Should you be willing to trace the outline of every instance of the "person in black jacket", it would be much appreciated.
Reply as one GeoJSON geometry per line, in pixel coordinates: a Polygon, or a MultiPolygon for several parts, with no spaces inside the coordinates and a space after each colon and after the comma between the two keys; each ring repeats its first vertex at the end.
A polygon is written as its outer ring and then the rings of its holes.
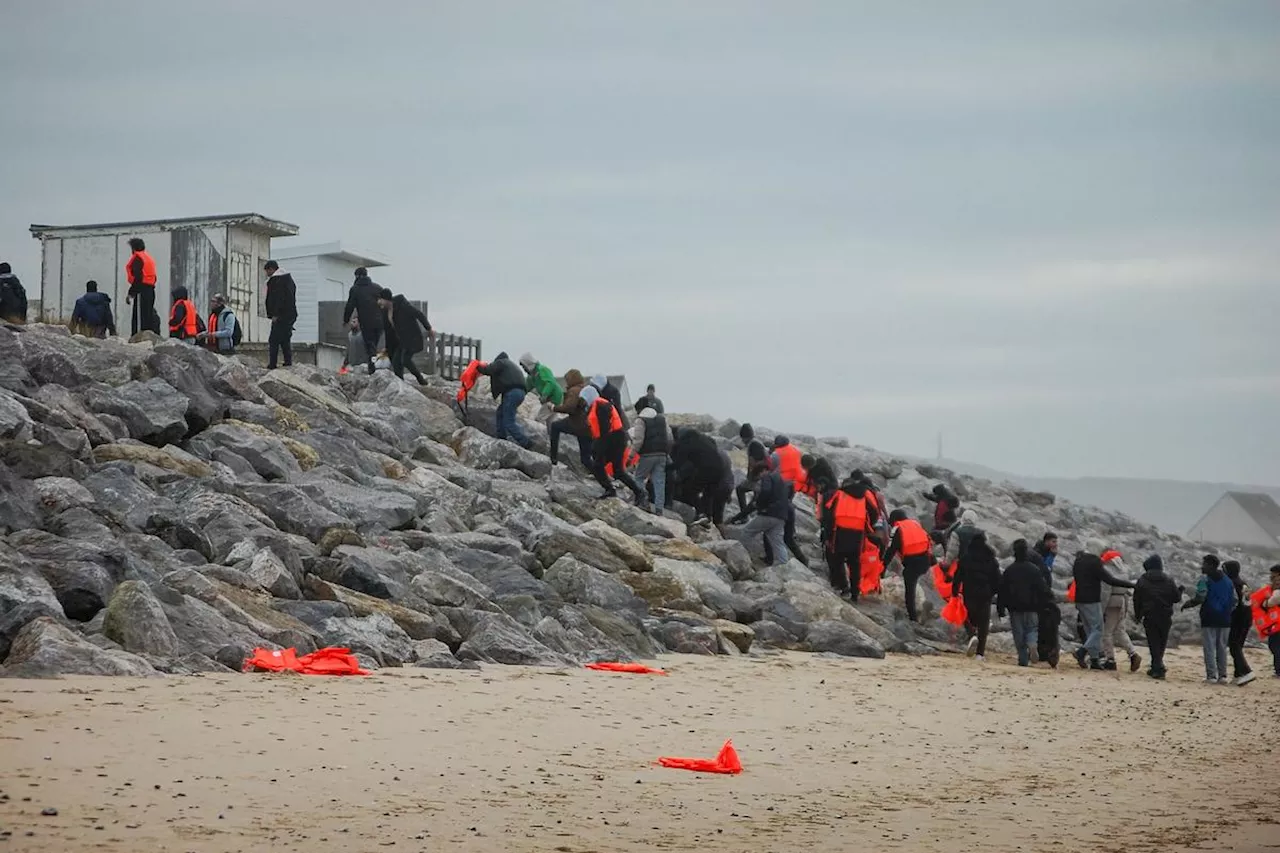
{"type": "Polygon", "coordinates": [[[1239,687],[1252,682],[1256,678],[1244,655],[1243,648],[1252,627],[1252,611],[1247,587],[1240,575],[1240,565],[1238,561],[1230,560],[1222,564],[1223,571],[1232,582],[1235,598],[1235,606],[1232,612],[1228,641],[1228,645],[1233,664],[1233,683],[1239,687]]]}
{"type": "Polygon", "coordinates": [[[492,362],[478,368],[480,373],[489,377],[491,394],[499,403],[496,415],[496,434],[499,439],[509,439],[525,449],[531,448],[533,443],[517,420],[518,409],[526,397],[525,376],[520,366],[508,356],[507,352],[501,352],[492,362]]]}
{"type": "Polygon", "coordinates": [[[1163,659],[1167,646],[1174,608],[1181,600],[1184,591],[1164,572],[1162,558],[1157,554],[1152,554],[1143,563],[1144,574],[1136,582],[1133,599],[1134,618],[1142,623],[1145,631],[1151,659],[1148,677],[1163,680],[1167,672],[1163,659]]]}
{"type": "Polygon", "coordinates": [[[990,628],[991,606],[1001,584],[1001,572],[995,553],[987,542],[985,531],[978,530],[959,559],[953,583],[953,594],[962,596],[968,615],[965,630],[971,635],[965,653],[976,657],[980,661],[985,661],[986,644],[990,628]]]}
{"type": "Polygon", "coordinates": [[[801,459],[801,465],[806,474],[807,485],[819,496],[830,492],[837,488],[839,483],[833,467],[829,460],[825,457],[816,457],[810,454],[804,454],[801,459]]]}
{"type": "Polygon", "coordinates": [[[750,423],[743,423],[739,431],[739,439],[747,452],[748,462],[746,476],[743,482],[737,485],[736,490],[739,512],[744,520],[749,501],[747,496],[753,492],[756,480],[751,476],[754,461],[767,458],[768,454],[763,443],[756,438],[753,427],[750,423]]]}
{"type": "Polygon", "coordinates": [[[25,290],[18,277],[12,273],[10,264],[6,262],[0,262],[0,320],[18,325],[25,324],[28,311],[28,298],[25,290]]]}
{"type": "Polygon", "coordinates": [[[717,494],[725,477],[723,461],[714,440],[692,428],[674,429],[674,442],[671,449],[672,465],[671,472],[675,485],[673,492],[675,497],[693,507],[697,513],[697,520],[705,519],[705,523],[714,523],[717,494]]]}
{"type": "Polygon", "coordinates": [[[105,338],[109,334],[113,336],[117,334],[111,304],[111,298],[106,294],[98,292],[98,283],[90,279],[85,285],[86,291],[76,302],[72,313],[71,324],[73,331],[79,329],[86,337],[105,338]]]}
{"type": "Polygon", "coordinates": [[[646,492],[627,471],[625,465],[625,453],[627,445],[627,433],[621,426],[621,413],[591,385],[582,392],[582,400],[587,410],[587,423],[594,439],[592,453],[594,461],[594,476],[605,491],[600,497],[604,499],[617,497],[612,481],[616,479],[629,488],[634,495],[636,505],[643,510],[648,510],[646,492]],[[618,419],[616,425],[614,421],[615,413],[618,419]]]}
{"type": "Polygon", "coordinates": [[[1029,559],[1029,548],[1025,539],[1017,539],[1012,546],[1014,561],[1005,569],[1001,578],[997,602],[997,612],[1001,617],[1008,611],[1014,640],[1018,656],[1018,665],[1025,667],[1036,660],[1038,653],[1038,628],[1039,614],[1046,601],[1051,600],[1039,567],[1029,559]]]}
{"type": "Polygon", "coordinates": [[[1040,540],[1028,553],[1028,560],[1033,563],[1041,574],[1048,594],[1038,614],[1037,653],[1040,660],[1047,661],[1052,668],[1057,668],[1060,658],[1060,640],[1059,631],[1061,623],[1061,610],[1054,598],[1052,580],[1052,571],[1046,566],[1040,540]]]}
{"type": "Polygon", "coordinates": [[[401,295],[396,295],[388,288],[381,288],[378,303],[384,314],[387,348],[391,357],[393,370],[396,376],[403,379],[406,367],[422,386],[428,382],[413,361],[413,356],[424,348],[424,341],[421,330],[425,329],[434,346],[435,334],[425,314],[401,295]]]}
{"type": "Polygon", "coordinates": [[[623,406],[620,392],[618,388],[610,382],[604,374],[597,374],[590,380],[590,384],[597,389],[600,395],[610,402],[618,412],[623,424],[624,431],[630,431],[630,420],[623,406]]]}
{"type": "Polygon", "coordinates": [[[269,260],[263,266],[269,277],[266,283],[265,308],[267,316],[271,321],[268,343],[268,370],[276,369],[278,356],[282,351],[285,367],[291,366],[293,357],[291,342],[297,318],[296,286],[292,275],[281,270],[277,261],[269,260]]]}
{"type": "Polygon", "coordinates": [[[379,342],[384,332],[383,314],[377,301],[382,289],[371,279],[366,268],[360,267],[355,270],[355,280],[349,291],[348,299],[344,309],[343,318],[344,325],[349,324],[353,315],[357,316],[359,328],[368,356],[368,374],[375,374],[379,342]]]}
{"type": "Polygon", "coordinates": [[[1076,586],[1075,606],[1082,620],[1085,636],[1084,644],[1076,650],[1075,655],[1080,667],[1101,670],[1103,615],[1102,584],[1129,589],[1135,588],[1135,583],[1114,576],[1106,569],[1099,555],[1086,552],[1082,552],[1077,555],[1073,564],[1073,575],[1076,586]]]}
{"type": "Polygon", "coordinates": [[[922,493],[925,499],[935,504],[933,532],[936,541],[941,543],[943,534],[956,523],[961,500],[945,484],[939,483],[933,487],[932,491],[922,493]]]}
{"type": "Polygon", "coordinates": [[[634,408],[637,414],[641,412],[646,408],[653,408],[658,415],[664,415],[665,411],[662,400],[657,397],[655,385],[649,384],[646,390],[646,394],[636,401],[634,408]]]}
{"type": "Polygon", "coordinates": [[[784,539],[784,531],[790,500],[790,489],[778,471],[770,469],[768,459],[752,461],[748,474],[754,476],[757,484],[755,498],[747,510],[756,510],[756,516],[749,521],[743,531],[748,539],[756,535],[763,535],[765,543],[766,562],[772,565],[786,564],[788,555],[784,539]]]}

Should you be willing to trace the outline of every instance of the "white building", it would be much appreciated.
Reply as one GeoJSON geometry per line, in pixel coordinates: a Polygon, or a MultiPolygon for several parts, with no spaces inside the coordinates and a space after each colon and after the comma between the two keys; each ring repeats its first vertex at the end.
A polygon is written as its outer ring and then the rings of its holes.
{"type": "Polygon", "coordinates": [[[361,266],[370,269],[387,266],[389,262],[385,257],[345,247],[339,241],[316,245],[282,247],[275,249],[272,258],[278,262],[282,270],[290,273],[295,281],[298,318],[293,339],[298,342],[316,342],[321,340],[320,331],[319,304],[323,302],[346,302],[354,277],[354,271],[361,266]]]}
{"type": "Polygon", "coordinates": [[[201,312],[207,310],[210,297],[217,292],[225,293],[241,324],[246,341],[266,341],[270,324],[265,315],[263,265],[271,256],[271,238],[296,235],[298,226],[252,213],[228,215],[68,226],[30,225],[31,234],[42,242],[41,321],[47,323],[68,323],[76,300],[85,292],[85,281],[96,280],[99,291],[111,296],[118,326],[127,335],[130,323],[130,310],[125,301],[129,286],[123,269],[131,254],[127,240],[136,236],[143,239],[157,266],[156,305],[164,329],[169,312],[172,288],[184,285],[201,312]]]}
{"type": "Polygon", "coordinates": [[[1188,533],[1188,539],[1209,543],[1226,545],[1249,546],[1271,549],[1280,548],[1280,507],[1270,495],[1258,493],[1226,492],[1188,533]]]}

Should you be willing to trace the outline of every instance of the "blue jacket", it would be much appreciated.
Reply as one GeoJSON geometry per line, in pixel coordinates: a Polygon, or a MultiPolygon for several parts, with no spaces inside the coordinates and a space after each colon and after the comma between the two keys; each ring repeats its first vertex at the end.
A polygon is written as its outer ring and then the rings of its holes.
{"type": "Polygon", "coordinates": [[[114,318],[111,308],[111,299],[107,294],[95,291],[86,293],[77,299],[72,313],[72,324],[81,323],[86,326],[105,329],[114,334],[115,330],[114,318]]]}

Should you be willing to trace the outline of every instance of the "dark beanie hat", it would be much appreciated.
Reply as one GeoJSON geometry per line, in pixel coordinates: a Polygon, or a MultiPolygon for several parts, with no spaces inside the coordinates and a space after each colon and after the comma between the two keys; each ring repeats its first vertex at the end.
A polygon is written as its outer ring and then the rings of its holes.
{"type": "Polygon", "coordinates": [[[5,262],[0,262],[0,274],[6,274],[11,273],[11,268],[9,263],[5,262]]]}
{"type": "Polygon", "coordinates": [[[1151,554],[1143,563],[1143,568],[1147,571],[1163,571],[1163,562],[1161,557],[1157,554],[1151,554]]]}
{"type": "Polygon", "coordinates": [[[1216,555],[1210,554],[1206,554],[1202,560],[1202,566],[1209,568],[1218,568],[1220,565],[1220,560],[1216,555]]]}
{"type": "Polygon", "coordinates": [[[354,271],[354,275],[358,277],[363,277],[368,275],[367,268],[363,267],[359,267],[354,271]]]}
{"type": "Polygon", "coordinates": [[[1028,544],[1025,539],[1017,539],[1012,544],[1012,551],[1015,559],[1019,561],[1026,560],[1028,552],[1028,544]]]}
{"type": "Polygon", "coordinates": [[[754,431],[752,425],[749,423],[745,423],[741,425],[738,436],[744,440],[749,440],[754,438],[754,431]]]}
{"type": "Polygon", "coordinates": [[[380,290],[379,295],[379,299],[391,300],[395,297],[391,289],[385,287],[380,290]]]}

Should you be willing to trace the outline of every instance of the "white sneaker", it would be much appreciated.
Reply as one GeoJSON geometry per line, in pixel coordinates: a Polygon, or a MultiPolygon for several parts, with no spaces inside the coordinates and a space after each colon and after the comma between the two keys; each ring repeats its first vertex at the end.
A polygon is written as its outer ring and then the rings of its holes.
{"type": "Polygon", "coordinates": [[[985,663],[986,660],[984,655],[976,655],[975,660],[980,663],[985,663]]]}
{"type": "Polygon", "coordinates": [[[1243,686],[1255,680],[1256,678],[1256,673],[1250,672],[1238,678],[1234,682],[1236,686],[1243,686]]]}
{"type": "Polygon", "coordinates": [[[976,636],[969,639],[966,649],[966,656],[973,657],[976,653],[978,643],[978,639],[976,636]]]}
{"type": "Polygon", "coordinates": [[[1203,683],[1207,685],[1216,685],[1218,682],[1216,677],[1206,677],[1203,683]]]}

